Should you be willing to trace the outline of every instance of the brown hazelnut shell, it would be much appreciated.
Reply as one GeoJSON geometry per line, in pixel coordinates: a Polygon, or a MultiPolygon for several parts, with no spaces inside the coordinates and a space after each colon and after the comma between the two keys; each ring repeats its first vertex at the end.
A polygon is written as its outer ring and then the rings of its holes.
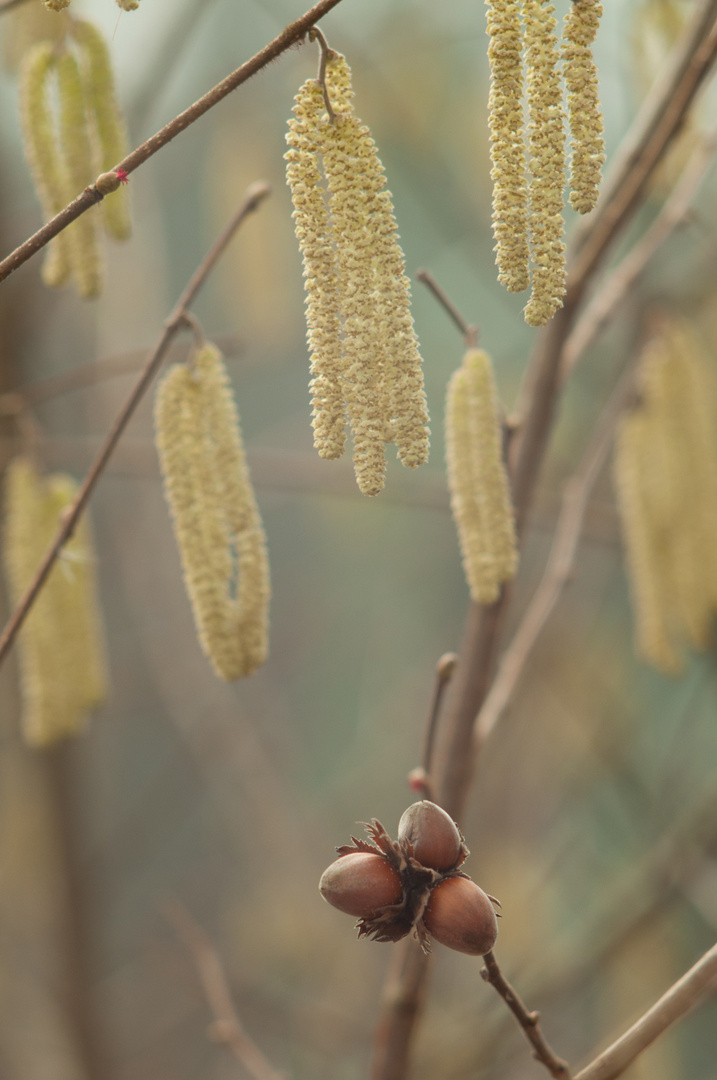
{"type": "Polygon", "coordinates": [[[492,949],[497,937],[498,927],[496,915],[489,897],[470,879],[464,876],[455,876],[443,880],[432,889],[423,915],[423,922],[427,930],[436,941],[450,948],[471,955],[483,955],[492,949]]]}
{"type": "Polygon", "coordinates": [[[398,831],[398,842],[411,845],[413,857],[423,866],[442,872],[452,869],[464,861],[467,853],[460,831],[449,815],[439,805],[427,800],[422,800],[414,803],[405,810],[399,822],[398,831]]]}
{"type": "Polygon", "coordinates": [[[342,912],[364,919],[372,919],[382,908],[400,903],[403,893],[401,879],[398,872],[383,855],[363,852],[353,852],[341,856],[325,870],[320,880],[319,888],[325,900],[342,912]]]}

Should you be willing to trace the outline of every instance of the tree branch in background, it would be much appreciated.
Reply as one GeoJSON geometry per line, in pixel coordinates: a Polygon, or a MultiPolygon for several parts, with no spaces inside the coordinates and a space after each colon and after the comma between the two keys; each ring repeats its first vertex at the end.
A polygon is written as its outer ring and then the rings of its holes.
{"type": "Polygon", "coordinates": [[[575,1080],[612,1080],[622,1074],[645,1049],[674,1023],[680,1019],[707,995],[717,993],[717,945],[715,945],[652,1006],[627,1032],[576,1075],[575,1080]]]}
{"type": "Polygon", "coordinates": [[[618,266],[612,271],[577,319],[563,347],[561,376],[563,380],[568,378],[577,362],[598,336],[620,303],[627,298],[630,290],[659,248],[687,217],[692,199],[712,163],[717,147],[717,132],[712,132],[702,138],[690,158],[669,198],[665,202],[658,216],[645,234],[618,266]]]}
{"type": "Polygon", "coordinates": [[[480,971],[483,979],[492,985],[504,1000],[517,1019],[527,1038],[533,1047],[536,1059],[542,1063],[556,1080],[570,1080],[570,1073],[567,1063],[556,1056],[545,1039],[539,1027],[539,1012],[529,1011],[503,975],[492,951],[484,955],[485,967],[480,971]]]}
{"type": "Polygon", "coordinates": [[[240,1063],[255,1080],[285,1080],[284,1074],[277,1072],[246,1032],[235,1009],[226,976],[220,959],[210,940],[183,905],[174,900],[164,903],[161,907],[162,913],[193,957],[206,999],[214,1018],[210,1031],[211,1038],[226,1045],[240,1063]]]}
{"type": "Polygon", "coordinates": [[[562,509],[557,525],[550,554],[543,578],[525,612],[508,648],[501,659],[489,692],[475,721],[474,748],[478,754],[496,725],[502,717],[516,689],[537,640],[571,575],[589,498],[609,453],[617,424],[634,395],[634,358],[602,413],[592,437],[575,472],[565,485],[562,509]]]}
{"type": "MultiPolygon", "coordinates": [[[[136,169],[239,86],[301,40],[315,23],[342,0],[321,0],[316,5],[285,29],[272,41],[253,57],[134,150],[114,167],[129,175],[136,169]]],[[[0,282],[45,246],[57,234],[103,198],[93,183],[32,236],[0,262],[0,282]]]]}
{"type": "MultiPolygon", "coordinates": [[[[682,124],[696,94],[717,57],[717,0],[704,0],[677,48],[666,75],[653,89],[627,137],[595,211],[590,214],[579,237],[577,255],[571,260],[564,306],[539,334],[522,387],[517,412],[521,421],[509,444],[509,463],[519,535],[523,534],[560,398],[563,349],[575,322],[588,281],[611,245],[637,209],[646,184],[682,124]]],[[[474,722],[490,690],[511,589],[505,587],[495,604],[485,607],[473,603],[469,606],[459,651],[459,663],[450,687],[447,706],[441,723],[439,764],[436,774],[436,800],[460,822],[473,778],[472,750],[474,722]]],[[[404,966],[401,982],[397,984],[395,970],[388,978],[376,1042],[374,1080],[405,1080],[412,1036],[422,997],[426,966],[418,960],[404,966]]]]}
{"type": "MultiPolygon", "coordinates": [[[[127,352],[77,365],[66,371],[22,385],[13,390],[0,394],[0,416],[15,415],[38,404],[107,380],[136,372],[146,358],[146,349],[136,349],[127,352]]],[[[224,355],[236,354],[242,345],[236,336],[227,334],[214,336],[213,341],[224,355]]],[[[179,349],[180,345],[173,345],[168,352],[173,353],[179,349]]]]}
{"type": "Polygon", "coordinates": [[[246,190],[244,202],[210,249],[183,292],[165,324],[165,328],[147,361],[132,391],[120,411],[82,485],[75,500],[67,509],[60,527],[33,581],[8,622],[0,639],[0,664],[4,660],[17,634],[66,542],[70,539],[95,487],[128,423],[161,366],[171,342],[177,332],[186,322],[189,307],[204,284],[208,276],[240,225],[270,193],[269,185],[260,181],[246,190]]]}

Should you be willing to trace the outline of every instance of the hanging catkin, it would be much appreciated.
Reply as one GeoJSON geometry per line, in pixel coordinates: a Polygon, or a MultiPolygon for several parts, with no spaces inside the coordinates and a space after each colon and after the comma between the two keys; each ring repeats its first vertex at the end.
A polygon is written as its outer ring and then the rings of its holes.
{"type": "Polygon", "coordinates": [[[678,673],[682,667],[682,660],[675,646],[671,613],[674,609],[674,585],[668,539],[665,530],[656,526],[650,511],[650,504],[646,481],[646,471],[649,467],[652,442],[649,417],[643,413],[636,412],[623,420],[616,440],[614,460],[614,480],[622,526],[635,622],[636,651],[643,659],[666,673],[678,673]]]}
{"type": "Polygon", "coordinates": [[[615,476],[635,618],[637,651],[649,662],[666,672],[680,670],[682,643],[703,649],[710,643],[713,618],[717,608],[717,463],[715,391],[712,375],[701,344],[689,324],[680,320],[666,320],[659,335],[647,347],[641,360],[641,403],[623,423],[616,447],[615,476]]]}
{"type": "MultiPolygon", "coordinates": [[[[30,48],[21,66],[20,87],[21,121],[26,154],[45,218],[53,217],[86,187],[92,183],[100,170],[109,171],[124,157],[128,140],[117,104],[107,47],[98,31],[84,20],[67,20],[67,32],[60,45],[43,42],[30,48]]],[[[73,278],[81,296],[96,297],[102,289],[103,269],[99,240],[99,210],[92,208],[81,215],[53,239],[41,273],[45,284],[57,288],[73,278]]],[[[130,235],[126,193],[117,183],[97,187],[105,196],[102,207],[106,232],[120,240],[130,235]]]]}
{"type": "MultiPolygon", "coordinates": [[[[548,0],[486,0],[491,75],[489,113],[493,190],[493,228],[499,279],[510,291],[520,291],[532,283],[531,297],[523,312],[526,322],[534,327],[544,325],[562,305],[566,287],[563,199],[565,183],[565,121],[554,8],[548,0]],[[528,122],[524,122],[523,85],[525,80],[528,122]],[[531,180],[526,184],[526,138],[527,142],[527,171],[531,180]]],[[[601,118],[597,89],[597,73],[590,49],[602,10],[597,0],[571,0],[570,11],[565,20],[562,53],[572,139],[571,178],[573,208],[585,213],[595,205],[604,155],[601,118]]]]}
{"type": "MultiPolygon", "coordinates": [[[[72,23],[72,35],[80,50],[83,68],[88,112],[91,117],[100,156],[96,164],[100,172],[110,171],[125,157],[129,149],[127,131],[117,99],[109,49],[104,38],[94,25],[85,20],[75,19],[72,23]]],[[[105,197],[101,204],[105,228],[108,234],[119,241],[129,237],[131,231],[127,188],[123,185],[105,197]]]]}
{"type": "Polygon", "coordinates": [[[490,37],[488,53],[490,65],[489,121],[493,188],[493,225],[499,280],[509,291],[516,292],[525,290],[529,285],[528,194],[526,175],[526,155],[523,134],[523,76],[521,56],[522,34],[520,15],[520,0],[487,0],[487,32],[490,37]]]}
{"type": "Polygon", "coordinates": [[[158,388],[155,407],[156,438],[167,499],[170,506],[186,584],[202,648],[219,676],[229,681],[252,673],[265,661],[268,649],[269,566],[264,532],[246,464],[235,403],[220,353],[209,343],[195,353],[191,366],[178,365],[170,369],[158,388]]]}
{"type": "Polygon", "coordinates": [[[326,86],[334,114],[332,121],[324,111],[323,92],[316,80],[308,80],[299,91],[287,138],[287,181],[291,187],[297,235],[303,252],[306,284],[308,337],[312,352],[315,444],[323,457],[338,457],[343,448],[345,419],[352,429],[354,466],[359,487],[364,494],[375,495],[382,489],[385,475],[384,445],[394,442],[403,465],[413,468],[427,461],[429,431],[420,355],[410,312],[410,288],[399,242],[391,197],[371,133],[353,114],[350,69],[343,55],[331,53],[326,68],[326,86]],[[326,196],[319,187],[323,173],[327,190],[326,196]]]}
{"type": "Polygon", "coordinates": [[[341,386],[344,368],[340,318],[338,270],[331,221],[322,187],[318,159],[324,108],[323,94],[317,80],[307,80],[296,96],[294,110],[295,118],[290,121],[287,139],[290,149],[285,156],[287,163],[287,181],[291,189],[294,208],[295,229],[303,257],[306,298],[307,336],[311,353],[311,361],[314,445],[321,457],[331,459],[341,457],[345,447],[346,412],[341,386]]]}
{"type": "MultiPolygon", "coordinates": [[[[46,746],[62,738],[76,734],[87,722],[90,710],[106,697],[106,676],[103,641],[95,578],[94,560],[87,521],[84,517],[62,552],[27,617],[18,637],[19,658],[22,686],[22,729],[25,740],[32,746],[46,746]]],[[[78,487],[72,478],[61,474],[40,477],[30,459],[19,456],[8,465],[5,484],[5,568],[12,604],[19,604],[58,528],[61,513],[75,497],[78,487]]]]}
{"type": "Polygon", "coordinates": [[[502,452],[501,426],[498,401],[490,359],[483,350],[469,349],[460,368],[453,375],[448,386],[446,410],[446,455],[452,511],[458,534],[465,574],[473,601],[492,604],[498,597],[500,585],[515,576],[518,560],[514,517],[502,452]]]}
{"type": "MultiPolygon", "coordinates": [[[[97,171],[94,164],[85,89],[77,60],[71,52],[65,51],[60,57],[57,64],[59,105],[60,137],[71,197],[76,195],[92,182],[97,171]]],[[[86,298],[97,297],[102,291],[103,273],[97,228],[98,220],[96,213],[90,210],[79,217],[67,227],[71,265],[79,294],[86,298]]]]}
{"type": "MultiPolygon", "coordinates": [[[[57,62],[53,43],[42,42],[30,47],[21,64],[19,88],[22,127],[26,155],[34,184],[45,217],[50,218],[59,212],[65,204],[69,188],[64,161],[61,157],[49,101],[49,81],[57,62]]],[[[60,287],[66,283],[71,274],[67,232],[64,230],[51,240],[42,266],[42,279],[50,287],[60,287]]]]}
{"type": "Polygon", "coordinates": [[[531,178],[529,188],[530,209],[529,226],[532,263],[531,297],[525,309],[525,319],[528,324],[537,326],[545,324],[561,305],[565,290],[565,255],[563,211],[563,191],[565,180],[565,139],[562,94],[557,67],[558,53],[553,6],[545,0],[524,0],[527,89],[531,178]]]}
{"type": "Polygon", "coordinates": [[[602,166],[605,160],[603,126],[598,94],[598,75],[591,49],[603,11],[600,0],[572,0],[564,22],[562,50],[563,67],[566,86],[571,139],[570,203],[575,210],[583,214],[593,209],[598,197],[602,166]]]}

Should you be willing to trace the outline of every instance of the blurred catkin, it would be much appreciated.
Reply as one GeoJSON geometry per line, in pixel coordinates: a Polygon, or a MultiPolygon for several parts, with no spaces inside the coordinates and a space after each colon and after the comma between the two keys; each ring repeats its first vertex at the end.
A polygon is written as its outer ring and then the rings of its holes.
{"type": "MultiPolygon", "coordinates": [[[[86,106],[86,96],[79,64],[72,52],[64,51],[58,61],[58,79],[60,139],[70,187],[70,197],[74,197],[92,182],[97,171],[94,167],[93,150],[86,106]]],[[[102,291],[103,271],[98,238],[96,213],[89,209],[67,227],[68,241],[73,275],[80,295],[87,298],[97,297],[102,291]]]]}
{"type": "Polygon", "coordinates": [[[561,87],[557,68],[559,56],[555,27],[554,7],[545,0],[524,0],[526,70],[527,74],[528,127],[531,177],[529,189],[530,206],[529,225],[532,265],[532,292],[524,313],[527,324],[537,326],[545,324],[561,305],[565,290],[565,255],[563,211],[563,191],[565,180],[565,137],[561,87]]]}
{"type": "Polygon", "coordinates": [[[452,512],[457,529],[465,573],[472,600],[482,603],[491,603],[498,599],[500,584],[515,577],[518,560],[514,516],[502,453],[501,425],[498,400],[490,358],[483,350],[469,349],[460,368],[453,375],[448,386],[446,410],[446,453],[452,512]]]}
{"type": "Polygon", "coordinates": [[[710,643],[712,621],[717,608],[717,420],[714,377],[699,339],[687,322],[668,319],[641,359],[641,404],[624,420],[616,448],[615,476],[635,614],[637,651],[649,662],[666,671],[679,670],[682,643],[703,649],[710,643]]]}
{"type": "Polygon", "coordinates": [[[219,676],[229,681],[253,673],[266,659],[268,648],[269,569],[265,535],[245,459],[235,402],[220,353],[209,343],[195,353],[191,366],[178,365],[170,369],[158,388],[155,407],[156,438],[166,495],[170,506],[186,584],[202,648],[219,676]]]}
{"type": "MultiPolygon", "coordinates": [[[[69,186],[64,162],[61,156],[49,100],[49,79],[57,63],[53,43],[40,41],[29,49],[21,65],[19,87],[21,124],[26,155],[34,183],[45,217],[50,218],[60,211],[66,203],[69,186]]],[[[66,229],[50,241],[42,270],[43,281],[50,287],[58,287],[66,283],[71,273],[66,229]]]]}
{"type": "Polygon", "coordinates": [[[493,225],[499,280],[509,291],[516,292],[527,289],[529,282],[528,211],[528,194],[526,174],[526,155],[523,132],[523,75],[521,58],[522,38],[520,15],[520,0],[487,0],[487,32],[490,37],[488,53],[490,66],[489,120],[493,189],[493,225]]]}
{"type": "MultiPolygon", "coordinates": [[[[95,577],[94,559],[87,520],[83,518],[62,552],[27,617],[17,640],[22,686],[22,732],[28,745],[44,746],[77,733],[87,724],[89,711],[106,697],[107,685],[103,638],[95,577]]],[[[8,465],[5,484],[5,542],[4,561],[11,603],[19,604],[58,528],[61,513],[74,499],[78,487],[71,477],[60,474],[40,477],[30,459],[19,456],[8,465]]]]}
{"type": "MultiPolygon", "coordinates": [[[[112,170],[128,153],[129,145],[125,123],[117,99],[109,49],[104,38],[94,25],[84,20],[77,19],[72,21],[72,35],[80,50],[86,88],[87,108],[91,116],[99,152],[98,169],[103,172],[112,170]]],[[[124,185],[104,198],[101,205],[106,230],[114,239],[123,240],[129,237],[131,230],[128,201],[128,190],[124,185]]]]}
{"type": "Polygon", "coordinates": [[[428,418],[420,356],[410,309],[410,291],[391,198],[371,132],[353,114],[350,68],[342,55],[331,52],[326,69],[326,87],[335,117],[331,121],[324,111],[322,87],[313,79],[300,88],[288,134],[287,179],[292,191],[297,235],[303,251],[306,283],[308,336],[312,351],[315,444],[323,457],[338,457],[343,448],[345,416],[351,427],[355,473],[360,490],[366,495],[377,495],[383,487],[385,471],[384,444],[396,444],[400,461],[413,469],[427,460],[429,445],[428,418]],[[323,171],[327,193],[319,187],[323,171]]]}
{"type": "MultiPolygon", "coordinates": [[[[108,172],[126,155],[127,135],[117,103],[108,49],[100,33],[89,22],[67,19],[62,43],[40,42],[29,49],[21,65],[20,84],[21,121],[26,154],[45,218],[53,217],[82,190],[93,183],[99,171],[108,172]]],[[[43,281],[56,288],[73,278],[81,296],[94,298],[102,291],[103,265],[99,239],[99,211],[93,206],[52,239],[43,268],[43,281]]],[[[102,204],[106,232],[118,239],[125,239],[130,231],[126,191],[117,184],[120,190],[108,189],[102,204]]]]}
{"type": "Polygon", "coordinates": [[[571,136],[570,204],[578,212],[584,214],[593,209],[596,204],[600,186],[602,166],[605,160],[603,126],[598,94],[598,74],[591,49],[603,11],[602,5],[596,0],[572,0],[564,22],[562,50],[563,68],[567,91],[568,112],[571,136]]]}

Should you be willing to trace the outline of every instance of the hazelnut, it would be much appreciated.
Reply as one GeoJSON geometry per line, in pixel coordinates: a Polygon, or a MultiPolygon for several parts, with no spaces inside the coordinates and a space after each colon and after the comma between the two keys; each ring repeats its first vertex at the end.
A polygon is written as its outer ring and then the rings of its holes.
{"type": "Polygon", "coordinates": [[[364,919],[372,919],[381,908],[400,903],[403,893],[400,875],[383,855],[360,852],[344,854],[326,869],[321,878],[319,888],[324,899],[342,912],[364,919]]]}
{"type": "Polygon", "coordinates": [[[450,816],[438,805],[424,799],[409,806],[401,817],[398,828],[398,842],[410,842],[413,856],[423,866],[439,871],[444,871],[454,868],[465,855],[464,846],[460,832],[450,816]]]}
{"type": "Polygon", "coordinates": [[[498,930],[496,917],[490,898],[468,877],[457,876],[440,881],[431,891],[423,916],[424,925],[436,941],[452,949],[472,955],[483,955],[492,949],[496,939],[498,930]]]}

